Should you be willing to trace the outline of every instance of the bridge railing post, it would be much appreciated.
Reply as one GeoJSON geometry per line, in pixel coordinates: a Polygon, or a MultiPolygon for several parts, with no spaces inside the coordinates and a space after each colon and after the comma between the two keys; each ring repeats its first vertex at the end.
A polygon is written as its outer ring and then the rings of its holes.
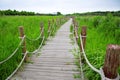
{"type": "Polygon", "coordinates": [[[106,52],[105,60],[104,63],[103,70],[105,77],[109,78],[110,79],[115,79],[118,75],[118,69],[120,65],[120,46],[116,45],[108,45],[106,52]]]}
{"type": "Polygon", "coordinates": [[[48,20],[48,35],[50,32],[51,27],[50,24],[50,20],[48,20]]]}
{"type": "Polygon", "coordinates": [[[78,37],[79,39],[78,32],[78,25],[76,21],[75,25],[75,29],[76,41],[78,44],[78,37]]]}
{"type": "Polygon", "coordinates": [[[42,39],[44,36],[44,26],[42,21],[40,24],[40,32],[42,32],[41,35],[42,39]]]}
{"type": "MultiPolygon", "coordinates": [[[[84,50],[85,49],[86,41],[87,29],[86,25],[85,27],[84,25],[81,30],[81,34],[83,45],[84,50]]],[[[80,49],[82,53],[82,48],[80,43],[80,49]]]]}
{"type": "MultiPolygon", "coordinates": [[[[86,41],[87,29],[86,25],[85,27],[84,25],[81,30],[81,38],[83,45],[84,50],[85,49],[86,41]]],[[[80,53],[81,57],[82,64],[83,63],[85,63],[85,61],[84,57],[82,53],[80,53]]],[[[83,52],[82,49],[82,44],[80,44],[80,51],[83,52]]]]}
{"type": "MultiPolygon", "coordinates": [[[[21,40],[24,36],[24,29],[21,25],[19,28],[20,36],[21,40]]],[[[22,45],[22,52],[25,56],[26,50],[26,43],[25,38],[22,45]]],[[[25,61],[26,63],[28,60],[28,56],[26,54],[25,61]]]]}

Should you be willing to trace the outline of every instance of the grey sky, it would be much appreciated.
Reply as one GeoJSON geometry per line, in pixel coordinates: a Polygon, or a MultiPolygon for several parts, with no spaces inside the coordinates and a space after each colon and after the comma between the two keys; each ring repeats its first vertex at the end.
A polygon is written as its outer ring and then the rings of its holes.
{"type": "Polygon", "coordinates": [[[53,13],[59,11],[62,13],[66,14],[69,13],[73,13],[80,12],[78,13],[84,12],[99,11],[113,11],[120,10],[120,0],[0,0],[0,9],[2,10],[9,9],[13,9],[11,10],[15,9],[21,11],[21,10],[32,11],[42,13],[53,13]]]}

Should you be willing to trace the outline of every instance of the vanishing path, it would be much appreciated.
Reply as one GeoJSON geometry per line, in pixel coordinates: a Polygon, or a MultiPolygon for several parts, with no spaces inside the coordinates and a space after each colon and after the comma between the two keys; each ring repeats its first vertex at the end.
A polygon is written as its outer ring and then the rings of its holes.
{"type": "Polygon", "coordinates": [[[72,19],[71,19],[62,26],[61,27],[56,34],[56,36],[48,41],[47,42],[45,46],[43,46],[43,48],[38,52],[42,54],[39,55],[41,56],[33,57],[33,63],[29,63],[25,65],[24,69],[20,71],[18,71],[14,77],[14,79],[19,80],[80,80],[78,79],[74,79],[74,75],[77,74],[79,74],[80,73],[76,71],[77,69],[76,65],[74,64],[74,60],[75,60],[73,55],[71,51],[74,47],[71,43],[71,40],[69,36],[70,34],[70,27],[72,23],[72,19]]]}

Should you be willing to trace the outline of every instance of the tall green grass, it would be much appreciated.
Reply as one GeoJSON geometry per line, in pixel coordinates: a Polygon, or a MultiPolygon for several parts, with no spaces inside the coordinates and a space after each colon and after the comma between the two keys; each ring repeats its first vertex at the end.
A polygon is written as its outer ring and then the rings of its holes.
{"type": "MultiPolygon", "coordinates": [[[[87,35],[86,46],[85,51],[88,59],[92,65],[98,69],[103,66],[104,61],[106,52],[107,45],[110,44],[115,44],[120,45],[120,17],[116,17],[111,15],[111,14],[106,15],[108,16],[83,16],[85,17],[81,16],[76,16],[76,20],[79,24],[79,32],[78,32],[80,35],[82,25],[83,26],[87,26],[87,35]]],[[[93,80],[100,80],[100,75],[95,72],[92,70],[91,69],[87,64],[84,64],[83,67],[85,76],[90,80],[92,79],[93,80]]],[[[120,71],[119,72],[120,74],[120,71]]]]}
{"type": "MultiPolygon", "coordinates": [[[[0,58],[0,62],[1,61],[5,59],[13,53],[13,52],[17,47],[20,41],[19,36],[19,26],[23,26],[24,28],[25,35],[29,37],[30,38],[34,39],[39,36],[40,32],[40,22],[43,22],[44,24],[45,31],[44,32],[46,40],[47,40],[48,35],[47,30],[48,32],[48,21],[49,19],[52,23],[52,19],[56,20],[57,19],[62,18],[62,16],[53,16],[55,17],[51,16],[0,16],[0,56],[1,54],[0,58]]],[[[2,64],[0,64],[0,80],[4,80],[13,72],[20,62],[22,58],[21,46],[20,48],[14,56],[9,60],[2,64]]],[[[27,46],[27,50],[30,51],[35,51],[33,50],[37,49],[41,42],[39,40],[35,42],[32,42],[26,39],[27,46]]],[[[58,27],[66,21],[64,19],[59,26],[55,23],[51,25],[52,27],[56,28],[55,32],[58,28],[60,28],[58,27]]],[[[56,33],[54,32],[53,34],[52,32],[52,35],[56,33]]]]}

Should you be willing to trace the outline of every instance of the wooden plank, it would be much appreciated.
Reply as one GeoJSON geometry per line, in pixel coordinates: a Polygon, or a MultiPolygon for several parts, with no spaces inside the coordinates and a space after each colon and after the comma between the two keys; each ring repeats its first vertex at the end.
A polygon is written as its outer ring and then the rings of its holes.
{"type": "Polygon", "coordinates": [[[57,65],[49,64],[33,64],[35,65],[31,64],[26,65],[29,66],[34,66],[45,67],[43,66],[50,67],[72,67],[77,68],[75,65],[71,64],[55,64],[57,65]]]}
{"type": "Polygon", "coordinates": [[[42,49],[38,51],[39,55],[41,52],[41,55],[36,57],[35,56],[31,58],[32,62],[32,64],[30,63],[25,65],[23,70],[22,71],[18,71],[18,73],[10,80],[14,79],[25,80],[76,80],[78,79],[74,79],[74,75],[77,74],[79,75],[79,71],[78,73],[77,68],[75,64],[74,65],[74,60],[75,60],[73,55],[70,50],[75,48],[73,46],[70,42],[71,42],[71,41],[69,37],[70,33],[70,29],[69,29],[72,22],[72,20],[69,20],[68,22],[63,25],[57,33],[55,37],[53,39],[51,38],[47,41],[46,45],[42,47],[42,49]]]}

